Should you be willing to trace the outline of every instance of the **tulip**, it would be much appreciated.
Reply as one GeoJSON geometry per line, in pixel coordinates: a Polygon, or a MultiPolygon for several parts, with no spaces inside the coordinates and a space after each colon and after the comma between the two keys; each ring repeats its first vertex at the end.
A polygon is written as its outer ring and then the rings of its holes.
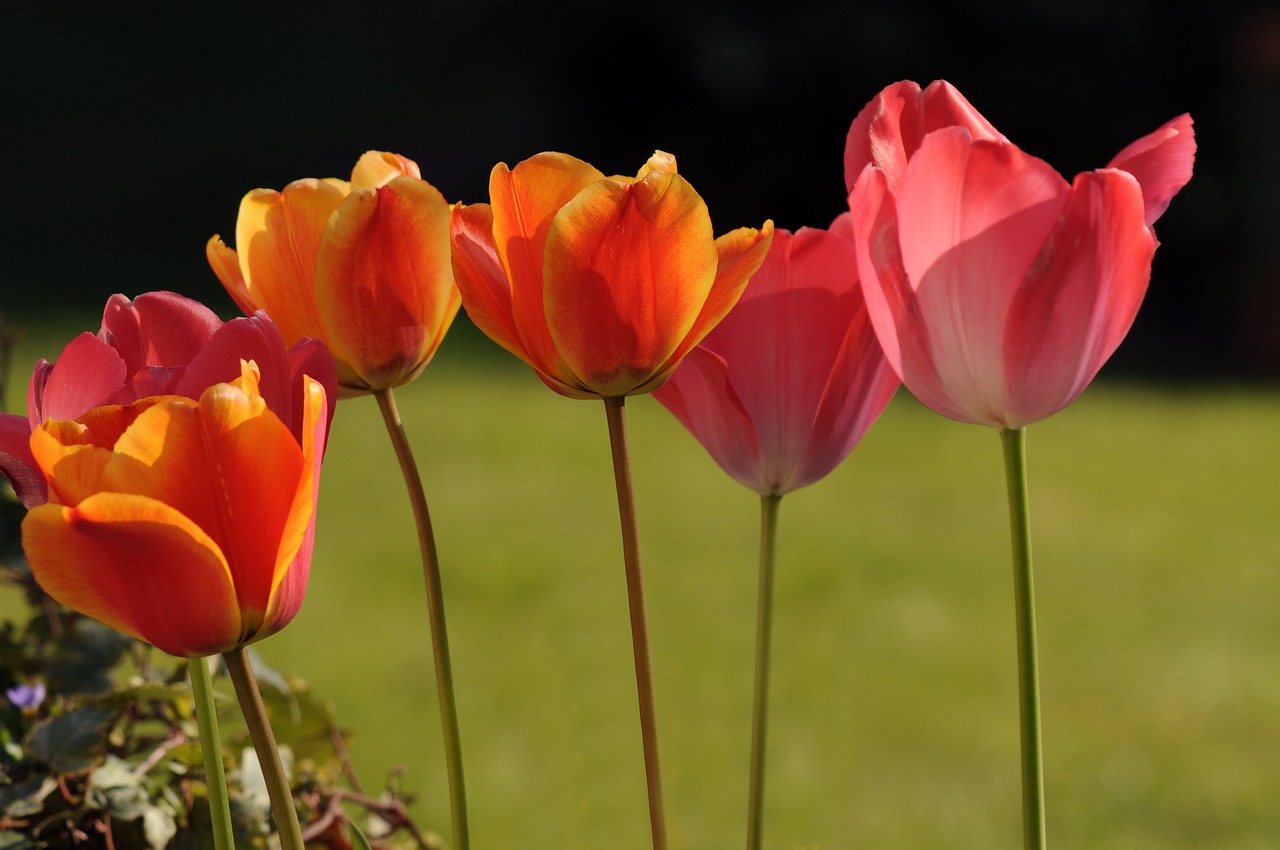
{"type": "Polygon", "coordinates": [[[284,628],[299,610],[307,583],[321,458],[327,432],[329,398],[321,381],[303,377],[298,397],[273,410],[257,363],[245,362],[238,380],[207,387],[196,400],[179,396],[153,396],[128,404],[94,408],[76,420],[47,420],[32,434],[32,452],[49,485],[49,502],[31,509],[23,523],[23,546],[37,581],[55,600],[176,656],[195,657],[227,652],[284,628]]]}
{"type": "Polygon", "coordinates": [[[53,364],[41,359],[34,368],[28,391],[27,417],[0,413],[0,466],[24,505],[33,508],[46,500],[46,485],[29,447],[32,432],[47,419],[73,420],[95,407],[127,404],[151,395],[178,395],[197,399],[208,386],[238,377],[241,359],[251,359],[263,365],[262,391],[270,406],[291,423],[299,418],[302,409],[288,400],[299,398],[295,387],[305,373],[322,382],[332,396],[334,364],[322,345],[314,340],[301,341],[287,352],[279,330],[264,313],[224,323],[203,304],[172,292],[149,292],[131,301],[123,295],[113,295],[106,304],[101,329],[97,334],[83,333],[71,341],[53,364]]]}
{"type": "Polygon", "coordinates": [[[359,158],[349,182],[334,179],[294,181],[281,192],[260,189],[249,192],[241,202],[236,231],[237,250],[229,249],[216,234],[207,244],[207,259],[229,293],[245,312],[263,309],[275,318],[287,339],[315,336],[324,339],[337,362],[340,393],[347,397],[372,393],[378,402],[409,491],[422,554],[453,815],[453,846],[465,850],[469,845],[461,755],[437,552],[422,484],[394,398],[393,389],[416,379],[434,355],[461,305],[450,257],[450,204],[422,177],[415,162],[394,154],[371,151],[359,158]]]}
{"type": "Polygon", "coordinates": [[[953,419],[999,428],[1004,456],[1013,548],[1022,774],[1024,848],[1042,850],[1047,846],[1025,427],[1064,408],[1084,390],[1125,336],[1145,295],[1157,242],[1152,226],[1190,177],[1196,148],[1190,116],[1182,115],[1122,150],[1106,168],[1079,175],[1069,184],[1045,162],[1028,155],[999,135],[945,83],[936,83],[915,99],[920,111],[884,108],[919,89],[912,84],[897,84],[884,92],[855,120],[846,149],[846,169],[859,269],[872,322],[887,356],[909,390],[928,407],[953,419]],[[935,92],[950,108],[930,109],[928,92],[935,92]]]}
{"type": "Polygon", "coordinates": [[[899,384],[874,334],[859,285],[855,245],[847,238],[850,214],[846,213],[828,230],[804,228],[796,233],[776,230],[769,252],[733,310],[686,358],[670,379],[653,394],[699,441],[726,472],[761,496],[761,539],[756,661],[748,803],[747,848],[754,850],[762,846],[764,767],[776,529],[781,496],[828,475],[849,453],[891,400],[899,384]]]}
{"type": "Polygon", "coordinates": [[[761,495],[783,495],[820,479],[834,469],[849,453],[886,406],[899,384],[875,337],[858,283],[856,247],[839,232],[848,230],[848,212],[829,230],[803,228],[794,234],[778,229],[763,265],[751,279],[735,309],[688,355],[667,383],[653,394],[699,441],[728,474],[761,495]]]}
{"type": "Polygon", "coordinates": [[[767,220],[761,229],[740,228],[715,240],[705,202],[677,172],[674,156],[657,151],[635,177],[607,177],[585,162],[561,153],[541,153],[511,168],[499,163],[490,174],[491,204],[473,204],[455,210],[452,221],[455,273],[469,317],[491,338],[530,365],[551,389],[573,398],[605,398],[647,393],[662,385],[679,363],[730,310],[767,252],[773,228],[767,220]]]}
{"type": "Polygon", "coordinates": [[[898,187],[875,161],[864,168],[850,196],[860,273],[872,322],[891,363],[911,392],[931,409],[957,420],[1016,430],[1061,410],[1083,391],[1124,338],[1145,295],[1157,241],[1151,225],[1190,176],[1195,146],[1190,117],[1184,115],[1125,149],[1107,168],[1077,176],[1070,185],[1051,167],[1002,139],[977,138],[964,126],[945,127],[928,134],[908,160],[898,187]]]}
{"type": "Polygon", "coordinates": [[[403,385],[419,375],[439,347],[461,304],[451,268],[449,240],[450,206],[433,186],[423,180],[415,162],[394,154],[369,151],[358,160],[350,182],[334,179],[294,181],[282,191],[256,189],[243,196],[236,225],[236,250],[229,247],[215,234],[206,245],[208,261],[230,295],[247,314],[262,308],[270,314],[290,343],[309,336],[324,340],[337,362],[341,394],[352,396],[403,385]]]}

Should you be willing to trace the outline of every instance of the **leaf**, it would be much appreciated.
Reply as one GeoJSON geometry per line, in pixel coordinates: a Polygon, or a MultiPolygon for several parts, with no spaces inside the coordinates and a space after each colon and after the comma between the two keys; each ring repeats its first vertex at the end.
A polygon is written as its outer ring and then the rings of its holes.
{"type": "Polygon", "coordinates": [[[24,835],[15,831],[10,830],[0,831],[0,850],[35,850],[39,846],[24,835]]]}
{"type": "Polygon", "coordinates": [[[86,618],[75,619],[75,627],[67,632],[59,642],[58,651],[47,671],[47,678],[51,691],[64,694],[87,693],[94,694],[103,693],[111,689],[110,669],[118,663],[133,639],[102,624],[86,618]]]}
{"type": "Polygon", "coordinates": [[[371,846],[366,838],[359,828],[353,823],[349,827],[350,839],[354,850],[372,850],[371,846]]]}
{"type": "Polygon", "coordinates": [[[68,772],[82,770],[93,765],[105,744],[105,730],[115,713],[105,707],[89,706],[73,710],[36,725],[27,736],[25,747],[28,757],[47,765],[55,772],[68,772]]]}
{"type": "Polygon", "coordinates": [[[57,783],[53,778],[46,776],[33,776],[18,784],[0,789],[0,813],[7,817],[22,818],[37,814],[43,810],[45,798],[57,788],[57,783]]]}

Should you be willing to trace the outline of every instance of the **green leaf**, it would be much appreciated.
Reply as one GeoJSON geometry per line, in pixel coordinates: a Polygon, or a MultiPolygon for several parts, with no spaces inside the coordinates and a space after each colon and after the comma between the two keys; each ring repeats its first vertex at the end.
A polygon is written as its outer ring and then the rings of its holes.
{"type": "Polygon", "coordinates": [[[354,850],[372,850],[371,846],[366,838],[359,828],[353,823],[349,827],[350,839],[354,850]]]}
{"type": "Polygon", "coordinates": [[[70,711],[38,724],[28,734],[25,747],[28,757],[48,765],[54,772],[66,772],[82,770],[93,765],[105,746],[105,729],[116,713],[109,709],[97,706],[89,706],[70,711]]]}
{"type": "Polygon", "coordinates": [[[18,818],[30,817],[43,811],[45,798],[57,788],[57,782],[49,776],[33,776],[15,785],[0,788],[0,812],[7,817],[18,818]]]}
{"type": "Polygon", "coordinates": [[[39,846],[24,835],[15,831],[9,830],[0,831],[0,850],[35,850],[39,846]]]}

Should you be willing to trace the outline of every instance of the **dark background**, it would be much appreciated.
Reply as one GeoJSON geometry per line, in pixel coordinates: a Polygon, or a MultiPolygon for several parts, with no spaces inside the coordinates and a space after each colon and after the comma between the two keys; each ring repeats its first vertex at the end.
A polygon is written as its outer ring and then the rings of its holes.
{"type": "Polygon", "coordinates": [[[99,310],[109,293],[172,289],[205,301],[227,318],[236,312],[204,260],[204,243],[215,231],[233,243],[237,205],[245,191],[308,176],[345,176],[365,149],[392,150],[414,159],[449,200],[486,201],[488,172],[498,160],[513,164],[541,150],[563,150],[609,173],[633,173],[656,147],[677,154],[681,171],[707,200],[718,233],[773,218],[780,227],[825,226],[846,207],[841,157],[848,125],[867,100],[894,80],[947,78],[1009,138],[1069,176],[1104,164],[1123,146],[1183,111],[1194,115],[1200,149],[1194,177],[1156,227],[1161,240],[1147,303],[1108,371],[1181,381],[1275,378],[1280,372],[1280,13],[1276,4],[1103,0],[856,3],[812,0],[766,4],[686,1],[642,4],[473,2],[396,4],[213,6],[6,4],[3,11],[4,145],[9,176],[0,306],[13,320],[51,311],[99,310]]]}

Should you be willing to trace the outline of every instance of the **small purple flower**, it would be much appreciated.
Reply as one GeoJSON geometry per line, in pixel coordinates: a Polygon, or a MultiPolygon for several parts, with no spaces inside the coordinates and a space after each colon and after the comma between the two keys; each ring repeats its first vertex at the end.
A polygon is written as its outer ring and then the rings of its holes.
{"type": "Polygon", "coordinates": [[[26,710],[33,710],[39,707],[46,697],[46,686],[41,681],[33,684],[22,684],[6,690],[5,694],[10,703],[16,707],[26,710]]]}

